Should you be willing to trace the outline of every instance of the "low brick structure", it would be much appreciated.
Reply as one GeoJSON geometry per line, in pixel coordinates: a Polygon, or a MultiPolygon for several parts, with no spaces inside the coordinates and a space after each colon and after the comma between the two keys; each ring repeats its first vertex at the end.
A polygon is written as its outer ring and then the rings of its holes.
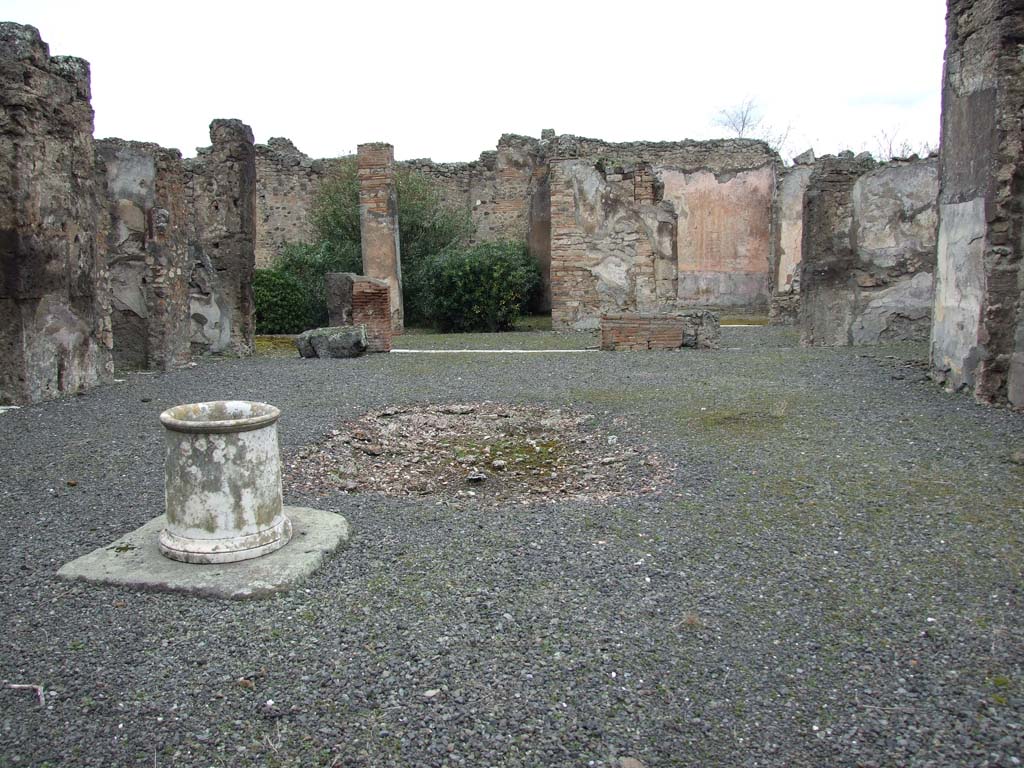
{"type": "Polygon", "coordinates": [[[389,285],[387,281],[349,273],[328,273],[326,277],[328,310],[331,326],[365,325],[368,352],[388,352],[391,348],[393,332],[389,285]]]}
{"type": "Polygon", "coordinates": [[[719,316],[715,313],[705,310],[692,310],[669,315],[661,314],[603,314],[600,321],[601,349],[607,351],[655,350],[668,350],[686,347],[705,349],[717,348],[720,334],[719,316]]]}

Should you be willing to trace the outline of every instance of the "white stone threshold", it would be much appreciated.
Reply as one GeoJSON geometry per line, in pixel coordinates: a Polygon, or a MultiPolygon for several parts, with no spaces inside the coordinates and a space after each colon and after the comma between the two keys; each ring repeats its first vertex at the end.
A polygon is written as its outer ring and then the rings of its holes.
{"type": "Polygon", "coordinates": [[[534,350],[514,349],[426,349],[392,348],[390,353],[429,354],[463,354],[467,353],[480,354],[533,354],[556,353],[591,353],[601,351],[595,348],[579,349],[538,349],[534,350]]]}

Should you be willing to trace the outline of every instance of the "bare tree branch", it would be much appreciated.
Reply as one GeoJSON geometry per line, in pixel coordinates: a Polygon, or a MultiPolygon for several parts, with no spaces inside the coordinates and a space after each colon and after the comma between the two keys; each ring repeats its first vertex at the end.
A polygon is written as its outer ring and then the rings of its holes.
{"type": "Polygon", "coordinates": [[[755,99],[749,97],[739,104],[732,107],[721,109],[713,122],[718,125],[732,132],[739,138],[743,138],[752,134],[760,125],[762,119],[755,99]]]}

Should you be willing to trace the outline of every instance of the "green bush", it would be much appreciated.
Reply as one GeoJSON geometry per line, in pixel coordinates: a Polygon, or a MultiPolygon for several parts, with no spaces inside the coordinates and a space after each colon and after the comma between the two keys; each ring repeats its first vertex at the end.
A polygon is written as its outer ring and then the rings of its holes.
{"type": "Polygon", "coordinates": [[[310,327],[324,327],[330,323],[326,299],[325,274],[332,272],[350,272],[361,273],[361,256],[358,246],[322,242],[316,245],[298,243],[287,244],[273,263],[273,271],[287,276],[302,289],[306,298],[310,327]]]}
{"type": "Polygon", "coordinates": [[[510,330],[519,316],[525,311],[541,283],[540,270],[534,259],[529,256],[525,243],[497,241],[464,248],[454,248],[430,258],[423,267],[429,291],[429,318],[440,331],[493,331],[510,330]]]}
{"type": "MultiPolygon", "coordinates": [[[[340,271],[362,274],[359,200],[356,157],[347,157],[339,160],[321,186],[312,211],[311,221],[316,237],[316,244],[290,244],[273,264],[276,270],[292,275],[309,291],[319,324],[327,325],[327,314],[323,275],[328,272],[340,271]]],[[[469,210],[449,207],[442,201],[429,177],[400,166],[394,174],[397,186],[404,313],[407,324],[413,325],[427,321],[425,261],[451,246],[464,243],[473,229],[469,210]]]]}
{"type": "Polygon", "coordinates": [[[312,326],[312,311],[307,292],[298,280],[288,274],[272,270],[263,269],[254,271],[253,287],[256,328],[257,334],[289,334],[301,332],[312,326]]]}

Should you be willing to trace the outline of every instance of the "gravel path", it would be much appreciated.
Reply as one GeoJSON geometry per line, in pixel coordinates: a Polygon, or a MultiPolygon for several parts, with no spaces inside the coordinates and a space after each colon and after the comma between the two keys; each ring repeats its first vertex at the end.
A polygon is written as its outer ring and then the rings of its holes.
{"type": "Polygon", "coordinates": [[[1019,766],[1024,738],[1024,468],[1009,460],[1024,444],[1024,417],[942,392],[922,378],[919,347],[823,350],[797,349],[788,330],[724,329],[723,351],[540,355],[389,355],[346,361],[276,359],[208,361],[194,369],[154,375],[136,374],[86,395],[0,414],[1,521],[0,765],[149,766],[810,766],[1019,766]],[[281,447],[296,452],[341,422],[392,404],[488,401],[573,408],[594,414],[593,428],[618,435],[623,446],[651,446],[680,468],[655,494],[626,499],[475,509],[472,500],[398,499],[339,491],[302,495],[286,488],[286,503],[339,511],[353,524],[353,541],[298,591],[262,602],[225,603],[58,582],[58,566],[138,526],[162,510],[162,434],[156,415],[171,404],[228,397],[264,400],[282,408],[281,447]],[[8,684],[43,685],[45,705],[33,691],[8,684]]]}

